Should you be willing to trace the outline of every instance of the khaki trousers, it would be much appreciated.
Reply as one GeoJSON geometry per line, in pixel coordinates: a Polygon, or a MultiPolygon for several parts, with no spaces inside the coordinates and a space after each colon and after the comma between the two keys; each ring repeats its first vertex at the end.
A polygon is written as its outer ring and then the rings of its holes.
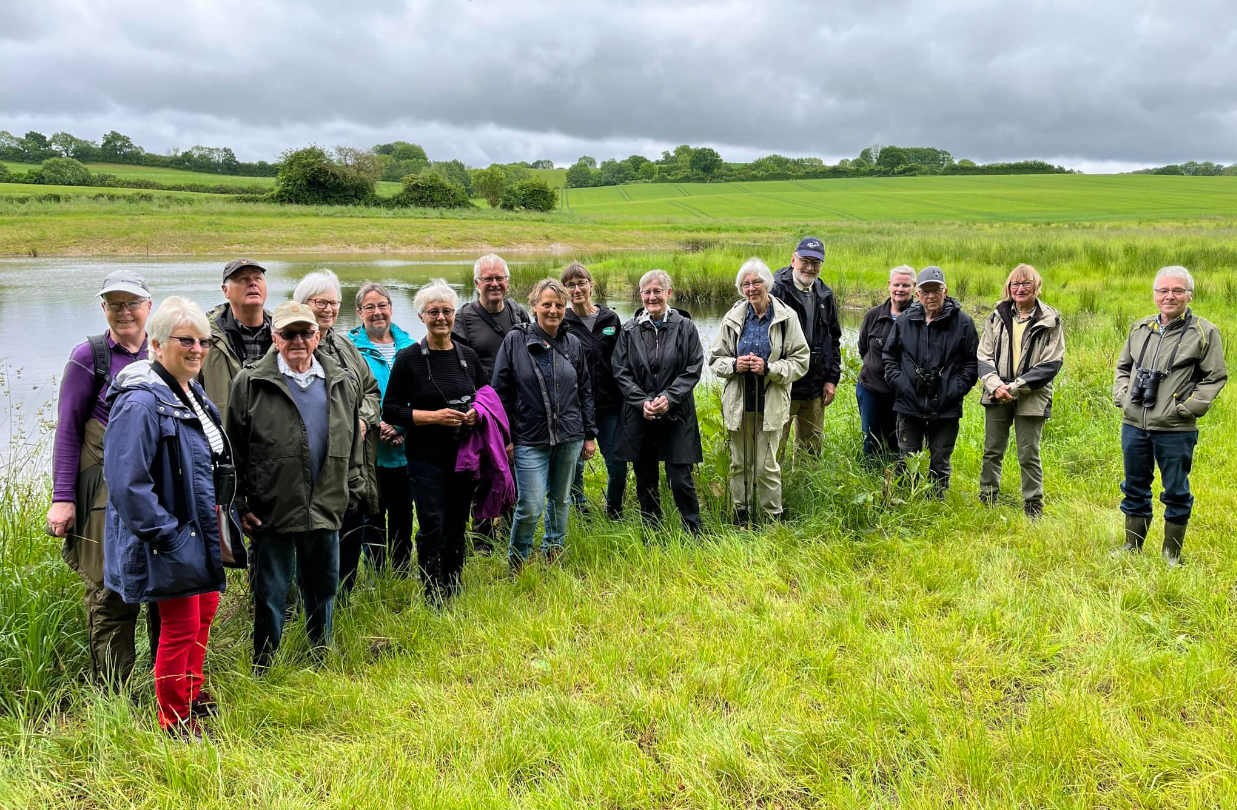
{"type": "Polygon", "coordinates": [[[1043,501],[1043,475],[1040,454],[1040,444],[1045,418],[1036,416],[1018,416],[1014,414],[1015,404],[985,406],[985,438],[980,483],[980,494],[993,496],[999,493],[1002,477],[1002,466],[1009,440],[1011,425],[1015,434],[1018,460],[1021,473],[1021,488],[1024,501],[1043,501]]]}
{"type": "Polygon", "coordinates": [[[785,451],[792,424],[795,426],[797,448],[817,457],[821,453],[823,437],[823,417],[824,409],[821,397],[809,400],[794,400],[790,401],[789,418],[781,432],[781,438],[778,453],[779,459],[785,461],[785,451]]]}
{"type": "Polygon", "coordinates": [[[759,423],[763,423],[763,414],[745,414],[741,430],[730,431],[730,494],[736,508],[754,507],[757,503],[769,518],[782,513],[781,471],[777,450],[779,430],[759,431],[759,423]]]}

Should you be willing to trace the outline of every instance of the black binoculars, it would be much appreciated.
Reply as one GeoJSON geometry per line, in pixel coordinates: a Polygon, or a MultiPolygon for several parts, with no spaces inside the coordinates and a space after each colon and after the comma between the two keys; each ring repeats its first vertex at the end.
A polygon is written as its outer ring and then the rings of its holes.
{"type": "Polygon", "coordinates": [[[1139,368],[1136,371],[1131,384],[1130,393],[1130,400],[1132,404],[1150,409],[1155,406],[1158,396],[1158,389],[1161,382],[1167,375],[1166,371],[1139,368]]]}
{"type": "Polygon", "coordinates": [[[939,384],[942,377],[942,372],[938,369],[927,370],[920,368],[916,368],[915,388],[917,395],[924,396],[931,396],[937,394],[939,390],[939,384]]]}
{"type": "MultiPolygon", "coordinates": [[[[472,408],[472,404],[474,400],[473,396],[469,395],[460,398],[449,400],[446,406],[460,413],[466,413],[472,408]]],[[[453,427],[452,432],[453,439],[457,440],[468,433],[472,431],[472,426],[462,423],[453,427]]]]}
{"type": "Polygon", "coordinates": [[[230,506],[235,498],[237,487],[237,476],[236,467],[231,464],[215,464],[213,472],[215,496],[216,504],[226,507],[230,506]]]}

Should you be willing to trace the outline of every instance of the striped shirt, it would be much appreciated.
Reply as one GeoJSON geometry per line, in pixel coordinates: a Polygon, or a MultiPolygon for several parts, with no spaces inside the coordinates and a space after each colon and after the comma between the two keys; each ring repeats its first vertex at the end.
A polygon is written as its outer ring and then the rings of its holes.
{"type": "Polygon", "coordinates": [[[225,448],[222,433],[207,413],[197,396],[190,394],[188,398],[193,410],[198,418],[210,446],[213,455],[217,458],[223,455],[225,448]]]}
{"type": "Polygon", "coordinates": [[[373,343],[375,349],[379,352],[388,368],[392,368],[398,349],[397,344],[393,341],[389,343],[373,343]]]}

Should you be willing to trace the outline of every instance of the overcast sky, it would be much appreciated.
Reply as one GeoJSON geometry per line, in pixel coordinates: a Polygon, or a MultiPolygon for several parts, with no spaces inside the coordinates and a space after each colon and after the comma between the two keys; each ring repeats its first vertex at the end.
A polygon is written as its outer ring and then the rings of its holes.
{"type": "Polygon", "coordinates": [[[195,0],[0,0],[0,130],[65,132],[95,140],[115,128],[154,153],[196,145],[231,146],[242,160],[274,159],[284,148],[316,144],[366,146],[398,139],[421,143],[433,159],[460,158],[470,165],[548,158],[563,166],[585,153],[601,159],[639,153],[652,157],[680,143],[714,146],[727,160],[746,160],[772,152],[793,156],[853,157],[868,143],[939,147],[978,161],[1037,158],[1097,172],[1195,159],[1237,163],[1237,20],[1230,2],[1123,0],[1001,3],[990,0],[681,3],[610,0],[604,3],[521,0],[195,0]]]}

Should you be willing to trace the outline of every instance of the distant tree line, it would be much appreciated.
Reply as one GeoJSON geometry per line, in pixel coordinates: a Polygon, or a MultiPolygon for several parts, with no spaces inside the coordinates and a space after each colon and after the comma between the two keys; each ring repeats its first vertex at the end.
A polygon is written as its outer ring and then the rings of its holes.
{"type": "Polygon", "coordinates": [[[681,145],[672,152],[665,150],[657,161],[635,154],[623,160],[606,160],[600,164],[591,156],[583,156],[567,170],[567,186],[573,188],[645,182],[723,182],[888,176],[1071,173],[1068,169],[1036,160],[1005,163],[977,164],[969,159],[955,160],[948,151],[930,147],[906,147],[874,145],[863,149],[856,158],[840,160],[836,165],[825,164],[822,159],[813,157],[789,158],[775,153],[747,163],[726,163],[712,148],[681,145]]]}
{"type": "Polygon", "coordinates": [[[13,172],[0,162],[0,183],[66,186],[84,186],[106,188],[123,188],[239,195],[265,193],[269,187],[260,184],[246,185],[235,183],[220,183],[216,184],[195,182],[169,183],[155,181],[143,178],[121,177],[108,173],[93,172],[84,164],[73,158],[56,157],[47,159],[38,167],[25,172],[13,172]]]}
{"type": "Polygon", "coordinates": [[[58,132],[49,137],[36,131],[30,131],[20,138],[6,131],[0,130],[0,160],[38,164],[53,158],[70,158],[83,163],[114,163],[186,170],[213,174],[247,176],[276,176],[279,166],[264,161],[250,162],[239,161],[231,149],[197,146],[185,151],[174,150],[168,155],[160,155],[147,152],[127,136],[113,130],[104,135],[100,142],[79,138],[67,132],[58,132]]]}
{"type": "Polygon", "coordinates": [[[1163,166],[1136,170],[1130,173],[1143,174],[1189,176],[1237,176],[1237,163],[1226,166],[1208,161],[1199,162],[1193,161],[1188,161],[1180,164],[1170,164],[1163,166]]]}

